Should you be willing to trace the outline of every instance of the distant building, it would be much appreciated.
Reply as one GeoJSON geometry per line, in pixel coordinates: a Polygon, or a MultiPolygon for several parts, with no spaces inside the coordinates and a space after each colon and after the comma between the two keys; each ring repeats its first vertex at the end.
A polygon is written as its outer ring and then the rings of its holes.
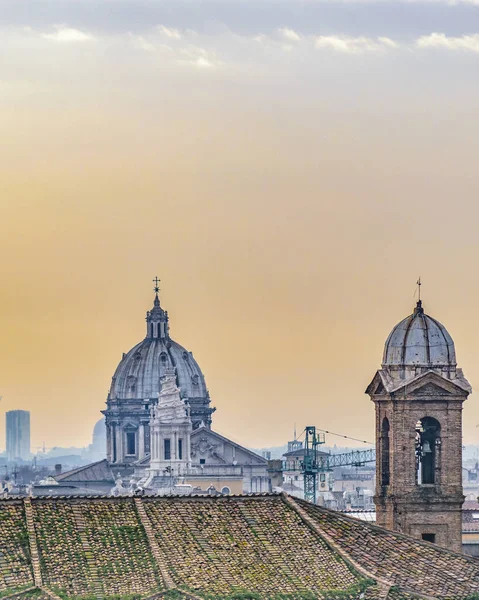
{"type": "MultiPolygon", "coordinates": [[[[304,499],[304,481],[303,464],[307,450],[303,446],[301,441],[295,440],[288,442],[288,452],[284,453],[282,457],[283,478],[283,482],[281,486],[282,490],[295,497],[304,499]]],[[[332,483],[333,481],[331,473],[322,472],[318,474],[318,503],[325,505],[329,508],[337,508],[336,503],[330,504],[334,499],[329,493],[332,489],[332,483]]],[[[328,453],[320,451],[316,451],[316,458],[326,457],[328,453]]]]}
{"type": "Polygon", "coordinates": [[[105,418],[103,417],[94,426],[92,438],[92,442],[82,453],[82,459],[91,462],[96,462],[106,458],[106,431],[105,418]]]}
{"type": "Polygon", "coordinates": [[[12,462],[18,459],[27,460],[30,458],[30,412],[22,410],[14,410],[6,413],[6,442],[7,460],[12,462]]]}
{"type": "Polygon", "coordinates": [[[106,418],[96,425],[94,445],[106,449],[106,458],[100,460],[92,456],[95,462],[55,477],[58,482],[104,493],[110,492],[115,484],[115,494],[120,495],[136,487],[169,493],[179,484],[206,491],[213,487],[224,494],[248,492],[269,492],[271,488],[267,459],[212,430],[212,416],[214,412],[203,373],[192,354],[173,340],[170,334],[168,313],[161,306],[156,285],[153,307],[146,315],[146,337],[123,356],[113,376],[104,414],[106,418]],[[106,444],[104,436],[106,426],[106,444]]]}

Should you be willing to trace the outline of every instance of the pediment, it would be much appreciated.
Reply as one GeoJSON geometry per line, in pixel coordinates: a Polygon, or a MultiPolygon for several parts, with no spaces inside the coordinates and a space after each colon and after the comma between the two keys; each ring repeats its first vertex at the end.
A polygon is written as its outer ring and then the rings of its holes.
{"type": "Polygon", "coordinates": [[[449,379],[444,375],[433,370],[429,370],[419,374],[411,378],[402,379],[392,376],[387,369],[382,369],[377,371],[373,379],[366,390],[366,393],[372,397],[384,395],[389,395],[398,397],[400,394],[436,397],[449,395],[466,397],[471,391],[471,387],[468,381],[464,377],[460,368],[456,372],[456,377],[449,379]]]}
{"type": "Polygon", "coordinates": [[[193,463],[203,457],[209,465],[213,463],[220,464],[230,464],[234,461],[239,465],[263,465],[267,464],[267,460],[252,451],[205,427],[201,427],[198,429],[194,430],[191,436],[191,446],[193,463]]]}
{"type": "Polygon", "coordinates": [[[425,396],[446,396],[451,394],[451,392],[443,387],[441,387],[433,383],[428,383],[414,390],[414,395],[425,396]]]}
{"type": "Polygon", "coordinates": [[[468,383],[459,379],[448,379],[433,371],[429,371],[419,375],[411,380],[405,380],[390,391],[396,395],[404,391],[409,397],[413,396],[417,396],[434,398],[440,396],[467,396],[468,391],[465,387],[468,383]]]}
{"type": "Polygon", "coordinates": [[[391,385],[391,381],[388,381],[387,374],[382,370],[378,370],[375,375],[373,379],[367,388],[365,393],[371,396],[385,394],[387,394],[391,385]]]}

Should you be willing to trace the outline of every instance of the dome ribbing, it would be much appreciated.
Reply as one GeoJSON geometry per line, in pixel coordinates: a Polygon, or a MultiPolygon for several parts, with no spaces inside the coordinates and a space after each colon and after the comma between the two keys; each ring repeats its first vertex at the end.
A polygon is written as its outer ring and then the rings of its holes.
{"type": "Polygon", "coordinates": [[[431,368],[442,367],[456,367],[456,359],[454,342],[444,326],[436,320],[425,314],[421,301],[418,301],[414,313],[403,320],[392,330],[385,344],[383,359],[383,366],[422,366],[431,368]]]}

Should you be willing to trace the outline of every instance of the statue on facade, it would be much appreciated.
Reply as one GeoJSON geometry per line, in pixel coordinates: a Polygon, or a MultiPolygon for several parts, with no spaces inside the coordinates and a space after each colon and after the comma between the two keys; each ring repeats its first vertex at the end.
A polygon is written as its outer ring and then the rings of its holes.
{"type": "Polygon", "coordinates": [[[115,485],[112,489],[110,493],[111,495],[116,497],[125,495],[128,493],[128,489],[126,489],[123,485],[123,481],[119,472],[118,474],[115,481],[115,485]]]}
{"type": "Polygon", "coordinates": [[[160,423],[183,422],[189,420],[188,411],[184,401],[180,398],[180,390],[176,384],[176,378],[175,369],[167,369],[161,379],[161,390],[158,398],[158,402],[152,409],[152,417],[160,423]]]}

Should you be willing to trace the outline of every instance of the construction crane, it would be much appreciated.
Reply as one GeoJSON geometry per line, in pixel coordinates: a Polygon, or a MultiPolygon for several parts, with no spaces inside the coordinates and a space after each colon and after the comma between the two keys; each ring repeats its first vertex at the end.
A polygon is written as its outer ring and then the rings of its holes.
{"type": "MultiPolygon", "coordinates": [[[[305,431],[304,453],[301,465],[301,472],[303,476],[304,486],[304,499],[316,504],[317,496],[317,483],[318,473],[322,473],[332,471],[334,467],[351,466],[362,466],[366,463],[375,462],[375,449],[357,450],[345,453],[335,454],[326,454],[319,451],[319,446],[325,443],[325,437],[323,433],[316,433],[316,426],[306,426],[305,431]]],[[[283,467],[283,471],[289,471],[298,470],[294,467],[289,467],[287,461],[283,467]]]]}

